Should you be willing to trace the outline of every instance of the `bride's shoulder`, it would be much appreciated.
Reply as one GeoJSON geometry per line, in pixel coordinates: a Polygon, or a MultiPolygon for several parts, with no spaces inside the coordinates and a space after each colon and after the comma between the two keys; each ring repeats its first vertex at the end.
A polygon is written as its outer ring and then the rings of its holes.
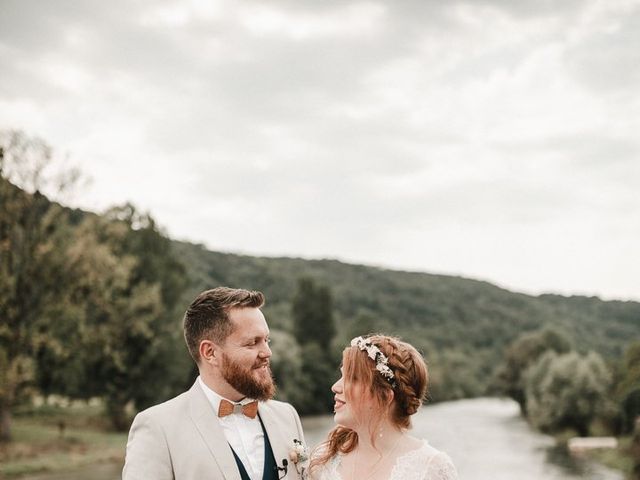
{"type": "Polygon", "coordinates": [[[421,440],[418,447],[408,452],[404,457],[405,462],[419,467],[421,471],[429,473],[426,478],[437,480],[457,480],[457,472],[453,463],[449,455],[444,452],[439,450],[432,446],[425,440],[421,440]]]}
{"type": "Polygon", "coordinates": [[[328,450],[328,447],[325,443],[317,447],[312,451],[311,458],[311,463],[312,467],[310,469],[308,478],[315,480],[336,479],[336,471],[341,459],[341,455],[337,454],[325,459],[321,464],[315,462],[325,456],[328,450]]]}

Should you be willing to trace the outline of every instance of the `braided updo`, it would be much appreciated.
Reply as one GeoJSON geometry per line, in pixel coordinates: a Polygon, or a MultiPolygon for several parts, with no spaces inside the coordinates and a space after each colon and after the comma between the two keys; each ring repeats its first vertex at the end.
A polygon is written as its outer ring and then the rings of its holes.
{"type": "MultiPolygon", "coordinates": [[[[375,369],[375,363],[367,357],[367,353],[352,346],[345,351],[345,380],[349,382],[349,373],[350,369],[347,363],[361,364],[369,370],[373,396],[378,396],[382,400],[387,397],[389,388],[394,391],[394,399],[391,405],[391,421],[401,428],[408,428],[410,424],[410,416],[416,413],[426,397],[428,386],[428,373],[426,363],[418,351],[411,345],[397,338],[384,335],[372,335],[366,339],[377,346],[388,359],[388,364],[395,376],[395,388],[375,369]]],[[[368,380],[369,375],[365,375],[362,380],[368,380]]],[[[355,368],[359,374],[362,368],[355,368]]]]}

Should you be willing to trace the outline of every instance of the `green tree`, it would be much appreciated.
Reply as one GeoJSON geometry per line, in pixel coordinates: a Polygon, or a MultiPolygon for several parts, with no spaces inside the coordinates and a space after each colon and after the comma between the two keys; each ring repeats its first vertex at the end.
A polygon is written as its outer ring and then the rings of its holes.
{"type": "Polygon", "coordinates": [[[632,459],[633,463],[631,475],[630,480],[640,480],[640,418],[635,423],[633,433],[631,439],[631,443],[629,447],[629,453],[632,459]]]}
{"type": "Polygon", "coordinates": [[[331,411],[332,399],[331,385],[336,377],[338,360],[332,349],[332,341],[336,332],[332,310],[333,308],[331,295],[329,289],[324,286],[317,286],[311,278],[301,278],[298,282],[298,287],[292,302],[293,332],[294,336],[301,347],[302,369],[304,380],[305,401],[299,406],[302,414],[319,413],[326,413],[331,411]]]}
{"type": "Polygon", "coordinates": [[[341,323],[340,334],[337,336],[340,343],[336,348],[342,349],[349,344],[350,340],[358,336],[362,336],[375,333],[378,333],[382,331],[382,322],[378,320],[372,315],[360,312],[352,319],[345,319],[345,321],[341,323]]]}
{"type": "Polygon", "coordinates": [[[137,212],[131,205],[111,209],[102,217],[90,217],[78,230],[74,253],[83,269],[83,283],[76,285],[77,291],[84,296],[84,311],[87,335],[81,339],[86,375],[83,391],[88,395],[98,395],[105,398],[108,412],[114,426],[120,430],[126,429],[129,423],[124,409],[130,401],[139,410],[171,396],[182,386],[184,372],[188,371],[189,360],[183,347],[177,304],[185,284],[183,266],[175,259],[168,239],[160,233],[151,217],[137,212]]]}
{"type": "Polygon", "coordinates": [[[67,296],[56,301],[58,321],[55,325],[56,340],[40,348],[38,355],[37,384],[43,393],[58,393],[74,398],[103,397],[108,415],[117,430],[128,428],[127,404],[140,409],[167,398],[180,391],[190,362],[183,343],[179,321],[178,301],[186,283],[182,265],[176,260],[169,241],[158,229],[150,216],[138,213],[131,204],[111,209],[102,216],[87,214],[81,224],[74,230],[65,257],[73,274],[67,286],[67,296]]]}
{"type": "Polygon", "coordinates": [[[479,392],[483,391],[483,376],[475,373],[475,367],[477,367],[477,361],[473,356],[452,348],[441,352],[429,360],[429,379],[430,377],[429,397],[435,401],[440,401],[443,399],[457,399],[478,396],[479,392]]]}
{"type": "Polygon", "coordinates": [[[271,329],[270,335],[272,355],[271,364],[272,371],[277,385],[277,399],[291,403],[299,409],[308,404],[310,399],[307,380],[304,375],[303,370],[303,364],[302,349],[291,334],[278,329],[271,329]]]}
{"type": "Polygon", "coordinates": [[[527,415],[527,400],[523,378],[524,372],[547,351],[552,351],[558,353],[564,353],[570,351],[571,345],[568,339],[560,332],[548,327],[541,330],[526,333],[521,335],[507,347],[502,364],[498,369],[497,378],[498,390],[515,400],[519,404],[522,414],[527,415]]]}
{"type": "Polygon", "coordinates": [[[292,302],[292,313],[294,325],[293,330],[294,335],[299,344],[303,346],[309,343],[316,343],[322,348],[328,350],[336,331],[333,314],[332,296],[327,286],[317,286],[312,278],[301,278],[298,282],[297,290],[292,302]]]}
{"type": "Polygon", "coordinates": [[[574,352],[559,355],[554,352],[547,352],[525,372],[524,377],[529,419],[534,426],[548,432],[572,429],[584,436],[588,435],[590,425],[595,418],[607,411],[607,401],[611,385],[611,374],[599,354],[592,352],[584,356],[574,352]]]}
{"type": "Polygon", "coordinates": [[[633,431],[635,419],[640,417],[640,342],[635,342],[628,346],[625,352],[622,368],[622,377],[619,382],[616,389],[616,396],[619,400],[621,404],[623,427],[623,432],[627,433],[633,431]]]}
{"type": "Polygon", "coordinates": [[[53,160],[50,147],[40,139],[29,137],[20,132],[10,131],[0,133],[0,368],[0,440],[7,441],[11,439],[11,416],[13,408],[27,393],[35,378],[36,357],[43,346],[55,341],[54,336],[50,334],[50,325],[57,320],[53,314],[59,307],[58,299],[64,296],[68,273],[64,256],[69,226],[68,212],[59,205],[51,202],[42,194],[43,188],[58,194],[73,185],[74,174],[56,177],[47,174],[53,160]]]}
{"type": "Polygon", "coordinates": [[[304,398],[305,402],[300,405],[300,413],[304,415],[309,414],[325,414],[332,411],[333,401],[333,393],[330,388],[340,375],[338,368],[338,362],[331,356],[330,352],[324,349],[317,343],[312,342],[305,345],[302,349],[302,370],[304,374],[304,378],[303,387],[306,394],[304,398]]]}

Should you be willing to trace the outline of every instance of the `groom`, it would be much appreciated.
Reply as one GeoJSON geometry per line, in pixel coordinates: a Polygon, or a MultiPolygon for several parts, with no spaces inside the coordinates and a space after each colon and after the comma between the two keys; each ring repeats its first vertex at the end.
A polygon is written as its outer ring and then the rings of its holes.
{"type": "Polygon", "coordinates": [[[303,440],[303,434],[298,414],[291,405],[271,399],[275,390],[270,368],[269,328],[260,309],[265,301],[261,292],[219,287],[201,293],[190,305],[184,316],[184,335],[190,353],[199,368],[199,376],[190,390],[168,401],[139,413],[132,424],[127,445],[123,480],[270,480],[299,478],[296,468],[289,459],[289,453],[294,445],[294,439],[303,440]]]}

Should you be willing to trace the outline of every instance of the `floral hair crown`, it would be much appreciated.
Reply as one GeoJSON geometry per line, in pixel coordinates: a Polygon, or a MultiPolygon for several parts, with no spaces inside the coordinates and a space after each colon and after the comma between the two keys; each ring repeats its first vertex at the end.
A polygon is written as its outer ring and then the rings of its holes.
{"type": "Polygon", "coordinates": [[[376,369],[389,383],[394,389],[396,386],[395,376],[388,364],[388,359],[377,346],[367,339],[363,338],[361,335],[351,340],[350,345],[357,348],[362,351],[366,351],[369,358],[375,361],[376,365],[376,369]]]}

